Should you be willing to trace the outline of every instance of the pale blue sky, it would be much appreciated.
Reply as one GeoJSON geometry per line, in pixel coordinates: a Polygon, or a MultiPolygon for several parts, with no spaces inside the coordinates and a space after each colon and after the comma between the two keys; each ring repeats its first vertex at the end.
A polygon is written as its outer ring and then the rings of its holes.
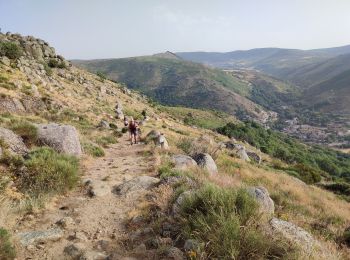
{"type": "Polygon", "coordinates": [[[350,44],[350,0],[0,0],[0,26],[3,32],[9,31],[38,37],[48,41],[61,54],[69,58],[111,58],[144,55],[167,51],[228,51],[261,47],[279,47],[309,49],[314,48],[339,46],[350,44]]]}

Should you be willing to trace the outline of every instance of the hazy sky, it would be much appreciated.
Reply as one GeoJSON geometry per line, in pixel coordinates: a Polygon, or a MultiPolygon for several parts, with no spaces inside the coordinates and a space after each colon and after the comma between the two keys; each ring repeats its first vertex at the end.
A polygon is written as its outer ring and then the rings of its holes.
{"type": "Polygon", "coordinates": [[[282,47],[306,49],[337,46],[350,44],[350,0],[0,0],[0,26],[3,32],[9,31],[38,37],[47,41],[56,48],[57,52],[68,58],[105,58],[135,56],[150,54],[166,51],[228,51],[261,47],[282,47]]]}

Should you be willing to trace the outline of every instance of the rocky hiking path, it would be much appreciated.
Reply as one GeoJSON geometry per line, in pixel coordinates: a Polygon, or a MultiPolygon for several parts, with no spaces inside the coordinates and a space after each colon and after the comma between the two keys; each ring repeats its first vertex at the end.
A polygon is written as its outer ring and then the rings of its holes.
{"type": "Polygon", "coordinates": [[[105,150],[106,156],[92,160],[82,160],[83,169],[82,188],[78,188],[64,197],[56,199],[45,211],[35,215],[28,215],[18,223],[16,228],[17,236],[18,259],[70,259],[74,258],[85,259],[104,259],[112,254],[108,259],[123,259],[123,248],[118,248],[119,242],[125,235],[125,223],[128,219],[145,205],[147,190],[159,181],[157,178],[151,177],[153,161],[144,144],[130,145],[125,134],[116,145],[115,143],[105,150]]]}

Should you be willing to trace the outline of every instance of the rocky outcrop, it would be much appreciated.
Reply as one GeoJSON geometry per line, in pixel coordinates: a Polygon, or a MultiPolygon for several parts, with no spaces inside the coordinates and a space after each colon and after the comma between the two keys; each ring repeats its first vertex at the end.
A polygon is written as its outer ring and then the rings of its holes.
{"type": "Polygon", "coordinates": [[[280,235],[291,242],[291,243],[295,244],[307,255],[311,255],[315,249],[321,248],[319,242],[312,237],[313,236],[303,229],[289,222],[285,221],[276,218],[272,218],[270,222],[271,228],[272,228],[272,232],[277,235],[280,235]]]}
{"type": "Polygon", "coordinates": [[[2,150],[8,150],[10,153],[15,154],[24,155],[28,153],[28,150],[23,141],[22,138],[15,134],[13,131],[0,127],[0,141],[1,139],[5,147],[2,147],[2,150]]]}
{"type": "Polygon", "coordinates": [[[260,213],[264,215],[268,220],[272,218],[274,214],[275,206],[274,208],[274,203],[272,199],[270,197],[267,189],[263,187],[249,187],[247,190],[258,203],[259,205],[260,213]]]}
{"type": "Polygon", "coordinates": [[[192,167],[197,166],[197,164],[195,160],[194,160],[190,157],[186,155],[182,155],[181,154],[177,155],[174,155],[172,158],[172,162],[174,163],[174,167],[177,169],[182,170],[187,170],[187,169],[192,167]]]}
{"type": "Polygon", "coordinates": [[[49,124],[38,124],[38,140],[42,145],[46,145],[52,148],[58,152],[78,156],[82,155],[82,151],[79,139],[78,133],[75,127],[68,125],[61,125],[53,123],[49,124]]]}
{"type": "Polygon", "coordinates": [[[199,166],[207,171],[211,175],[217,174],[218,172],[218,170],[215,162],[211,156],[209,154],[205,153],[198,153],[200,154],[196,154],[193,159],[197,162],[198,166],[199,166]]]}

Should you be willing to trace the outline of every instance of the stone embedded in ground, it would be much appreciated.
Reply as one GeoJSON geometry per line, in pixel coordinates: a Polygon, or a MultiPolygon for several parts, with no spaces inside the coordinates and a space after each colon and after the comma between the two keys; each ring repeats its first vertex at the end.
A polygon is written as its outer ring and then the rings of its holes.
{"type": "Polygon", "coordinates": [[[174,164],[176,169],[185,170],[192,167],[197,166],[197,165],[196,161],[191,158],[190,156],[184,155],[178,154],[180,155],[175,155],[172,157],[172,161],[174,164]]]}
{"type": "Polygon", "coordinates": [[[94,180],[95,181],[90,181],[88,185],[88,191],[90,196],[95,197],[100,197],[108,195],[110,192],[111,194],[111,188],[106,182],[102,181],[94,180]]]}
{"type": "Polygon", "coordinates": [[[80,144],[78,132],[75,127],[68,125],[61,125],[54,123],[48,124],[38,124],[38,140],[42,145],[46,145],[52,148],[58,152],[78,156],[82,154],[81,144],[80,144]]]}
{"type": "Polygon", "coordinates": [[[303,229],[297,226],[292,223],[275,218],[271,218],[270,225],[272,229],[273,234],[280,235],[281,235],[292,243],[297,245],[298,247],[302,249],[303,253],[307,255],[311,255],[315,250],[320,249],[320,243],[316,240],[314,239],[312,235],[303,229]]]}
{"type": "Polygon", "coordinates": [[[251,187],[247,188],[247,190],[253,197],[258,203],[259,205],[260,212],[265,215],[268,219],[271,219],[273,217],[274,213],[274,209],[275,209],[273,200],[270,197],[267,189],[263,187],[251,187]]]}
{"type": "Polygon", "coordinates": [[[18,234],[17,237],[18,237],[20,242],[23,246],[27,246],[35,243],[58,240],[63,237],[63,233],[62,229],[58,228],[52,228],[54,229],[35,231],[23,232],[18,234]]]}
{"type": "Polygon", "coordinates": [[[160,182],[160,179],[148,176],[139,176],[118,186],[115,190],[118,194],[123,195],[128,193],[142,190],[146,190],[151,188],[160,182]]]}
{"type": "Polygon", "coordinates": [[[197,154],[192,158],[197,162],[198,166],[199,166],[204,169],[207,170],[210,175],[214,175],[218,173],[218,170],[215,162],[211,156],[207,153],[200,153],[198,154],[197,154]]]}
{"type": "Polygon", "coordinates": [[[2,147],[2,151],[7,150],[12,154],[15,154],[24,155],[28,153],[28,150],[21,137],[17,135],[12,131],[8,129],[0,127],[0,140],[4,141],[5,147],[2,147]]]}

